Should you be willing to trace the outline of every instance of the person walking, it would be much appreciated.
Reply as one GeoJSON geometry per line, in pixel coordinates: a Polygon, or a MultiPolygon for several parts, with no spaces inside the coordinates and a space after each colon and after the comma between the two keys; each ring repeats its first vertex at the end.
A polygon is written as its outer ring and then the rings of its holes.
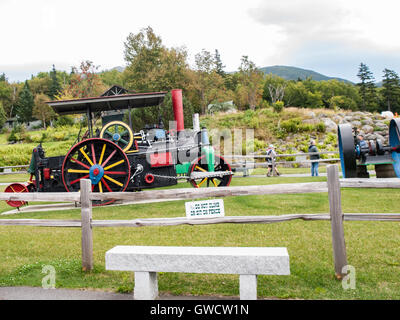
{"type": "Polygon", "coordinates": [[[272,163],[275,163],[276,155],[276,153],[273,145],[271,143],[266,151],[266,156],[267,154],[266,160],[268,164],[268,171],[266,175],[268,177],[270,177],[272,172],[272,175],[274,170],[276,174],[278,176],[280,176],[280,174],[277,169],[275,165],[272,163]]]}
{"type": "MultiPolygon", "coordinates": [[[[312,154],[314,155],[310,155],[311,165],[311,176],[318,176],[318,170],[320,155],[318,154],[312,154]]],[[[316,148],[316,144],[315,140],[311,140],[310,143],[308,150],[309,153],[314,153],[319,152],[317,146],[316,148]]]]}

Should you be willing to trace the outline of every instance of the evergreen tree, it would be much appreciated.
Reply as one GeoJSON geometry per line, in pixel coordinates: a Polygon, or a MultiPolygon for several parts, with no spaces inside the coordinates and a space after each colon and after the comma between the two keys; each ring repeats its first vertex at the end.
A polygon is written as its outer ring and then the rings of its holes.
{"type": "Polygon", "coordinates": [[[5,73],[1,73],[3,74],[0,74],[0,82],[6,82],[7,80],[6,75],[5,77],[5,73]]]}
{"type": "Polygon", "coordinates": [[[30,90],[28,83],[26,80],[23,88],[19,96],[18,103],[16,109],[16,114],[20,122],[30,122],[32,119],[32,113],[34,105],[34,99],[33,95],[30,90]]]}
{"type": "Polygon", "coordinates": [[[399,105],[400,99],[400,79],[398,75],[395,71],[385,68],[383,71],[384,74],[383,77],[382,91],[381,92],[385,106],[385,110],[387,106],[387,111],[400,111],[399,105]]]}
{"type": "Polygon", "coordinates": [[[50,99],[54,100],[56,96],[56,95],[60,93],[62,89],[57,77],[57,73],[54,64],[53,67],[52,71],[50,71],[51,84],[49,88],[48,95],[50,98],[50,99]]]}
{"type": "Polygon", "coordinates": [[[361,99],[361,108],[359,109],[373,111],[377,109],[377,100],[375,80],[373,74],[369,69],[367,65],[363,63],[360,63],[359,70],[357,76],[360,78],[361,82],[357,84],[359,91],[361,99]]]}
{"type": "Polygon", "coordinates": [[[4,126],[6,119],[7,119],[6,114],[4,110],[2,102],[0,100],[0,127],[2,128],[4,126]]]}
{"type": "Polygon", "coordinates": [[[223,77],[225,77],[226,74],[224,70],[223,70],[225,67],[225,65],[223,65],[220,55],[217,49],[216,48],[214,58],[216,70],[216,73],[223,77]]]}

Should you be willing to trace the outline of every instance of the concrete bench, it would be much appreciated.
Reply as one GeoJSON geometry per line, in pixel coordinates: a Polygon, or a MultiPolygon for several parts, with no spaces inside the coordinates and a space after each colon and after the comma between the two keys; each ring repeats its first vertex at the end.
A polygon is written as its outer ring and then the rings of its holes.
{"type": "Polygon", "coordinates": [[[239,274],[240,299],[251,300],[257,300],[257,275],[290,275],[289,256],[286,248],[272,247],[181,247],[159,246],[117,246],[105,253],[106,270],[131,271],[135,272],[135,278],[134,299],[141,300],[151,300],[157,298],[158,292],[157,272],[207,273],[228,274],[239,274]]]}

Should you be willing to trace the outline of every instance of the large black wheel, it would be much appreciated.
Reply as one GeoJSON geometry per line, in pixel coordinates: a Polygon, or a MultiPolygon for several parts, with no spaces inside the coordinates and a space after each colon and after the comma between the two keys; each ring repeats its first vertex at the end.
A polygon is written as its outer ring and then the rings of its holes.
{"type": "Polygon", "coordinates": [[[106,139],[111,141],[118,145],[125,153],[131,148],[134,138],[133,132],[128,125],[122,122],[118,121],[112,121],[114,122],[107,123],[102,129],[100,133],[100,138],[106,139]]]}
{"type": "MultiPolygon", "coordinates": [[[[90,179],[92,184],[92,192],[123,192],[126,188],[129,182],[130,172],[130,165],[127,156],[121,148],[109,140],[96,138],[93,138],[82,141],[71,148],[64,160],[62,167],[62,177],[65,188],[69,192],[75,192],[80,190],[80,179],[90,179]]],[[[104,205],[114,202],[114,200],[108,200],[104,201],[93,201],[93,205],[104,205]]]]}
{"type": "Polygon", "coordinates": [[[338,126],[338,140],[340,156],[342,173],[344,178],[357,178],[356,150],[355,149],[354,136],[352,130],[351,124],[342,124],[338,126]]]}
{"type": "Polygon", "coordinates": [[[389,130],[389,142],[390,146],[394,149],[397,149],[392,151],[393,167],[395,173],[398,178],[400,178],[400,153],[398,153],[398,148],[400,145],[400,120],[399,118],[395,118],[390,121],[389,130]]]}
{"type": "MultiPolygon", "coordinates": [[[[233,175],[224,175],[226,176],[209,178],[191,179],[190,182],[193,187],[197,188],[204,187],[220,187],[229,186],[233,175]]],[[[208,165],[205,160],[205,154],[204,156],[195,159],[192,163],[189,169],[189,176],[193,172],[208,172],[208,165]]],[[[214,160],[214,172],[223,171],[231,171],[231,167],[222,157],[215,155],[214,160]]]]}

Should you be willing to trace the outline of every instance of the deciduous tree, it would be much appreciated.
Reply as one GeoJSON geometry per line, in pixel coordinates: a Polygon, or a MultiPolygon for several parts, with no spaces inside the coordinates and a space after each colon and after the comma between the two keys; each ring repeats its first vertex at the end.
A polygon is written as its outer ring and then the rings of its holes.
{"type": "Polygon", "coordinates": [[[223,102],[227,97],[227,92],[224,87],[224,80],[222,76],[218,73],[217,62],[214,56],[209,52],[203,49],[200,53],[196,54],[195,59],[196,68],[195,73],[194,86],[197,92],[199,100],[201,112],[204,114],[207,112],[208,105],[212,102],[223,102]]]}
{"type": "Polygon", "coordinates": [[[49,97],[47,95],[43,94],[39,94],[34,98],[34,102],[33,115],[34,117],[41,120],[45,130],[46,128],[46,123],[55,117],[55,114],[53,110],[46,102],[49,101],[49,97]]]}
{"type": "Polygon", "coordinates": [[[124,44],[125,48],[125,59],[128,65],[123,74],[123,80],[128,88],[141,92],[170,90],[176,88],[180,88],[186,91],[188,86],[189,75],[189,69],[187,61],[187,53],[185,47],[177,48],[166,48],[162,43],[161,38],[154,33],[153,29],[149,26],[136,34],[130,33],[124,44]]]}
{"type": "Polygon", "coordinates": [[[66,99],[84,98],[89,97],[94,97],[98,96],[105,91],[106,87],[102,82],[97,72],[99,66],[94,65],[92,61],[86,60],[81,62],[79,69],[75,67],[72,67],[70,78],[70,83],[65,85],[63,89],[60,94],[56,95],[56,98],[61,100],[66,99]]]}
{"type": "Polygon", "coordinates": [[[247,56],[242,56],[241,60],[241,64],[239,68],[239,81],[238,85],[236,89],[236,105],[244,107],[247,106],[251,109],[254,110],[258,103],[260,102],[262,94],[262,85],[263,73],[259,71],[254,62],[250,61],[247,56]]]}

